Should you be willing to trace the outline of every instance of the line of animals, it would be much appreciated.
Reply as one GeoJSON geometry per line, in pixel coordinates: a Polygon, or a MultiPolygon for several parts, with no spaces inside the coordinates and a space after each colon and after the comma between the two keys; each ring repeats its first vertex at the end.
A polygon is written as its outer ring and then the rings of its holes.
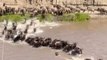
{"type": "Polygon", "coordinates": [[[29,7],[16,7],[18,8],[10,7],[5,5],[4,4],[2,8],[0,8],[0,16],[8,14],[8,13],[13,14],[17,14],[24,15],[28,13],[29,15],[30,13],[30,17],[33,17],[39,14],[44,14],[49,13],[55,15],[62,15],[66,13],[70,13],[81,12],[89,11],[92,12],[97,11],[102,14],[106,14],[107,12],[107,10],[103,8],[96,8],[96,9],[86,6],[84,6],[84,8],[80,6],[64,5],[53,4],[52,6],[43,6],[29,7]]]}
{"type": "MultiPolygon", "coordinates": [[[[36,48],[43,46],[45,47],[49,47],[53,49],[57,49],[60,50],[60,49],[67,53],[71,54],[69,55],[75,55],[73,56],[77,55],[82,54],[82,49],[77,46],[77,43],[75,43],[71,44],[66,41],[64,41],[57,39],[52,40],[52,38],[47,38],[35,36],[31,37],[33,36],[27,36],[28,33],[29,35],[28,30],[31,25],[32,27],[33,22],[32,24],[32,21],[30,25],[26,25],[26,27],[24,31],[21,31],[17,30],[17,24],[16,23],[12,23],[12,28],[8,29],[8,25],[7,27],[8,24],[8,20],[7,23],[7,24],[4,25],[4,28],[2,32],[2,37],[4,37],[4,39],[8,41],[9,40],[13,41],[15,43],[19,41],[23,42],[23,41],[27,43],[29,45],[36,48]]],[[[36,32],[36,29],[34,29],[33,32],[36,32]]]]}

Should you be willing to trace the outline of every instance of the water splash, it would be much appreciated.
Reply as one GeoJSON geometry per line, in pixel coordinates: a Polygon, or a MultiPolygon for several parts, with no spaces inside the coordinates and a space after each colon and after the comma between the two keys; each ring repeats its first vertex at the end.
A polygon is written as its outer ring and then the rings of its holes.
{"type": "MultiPolygon", "coordinates": [[[[27,37],[31,36],[35,36],[35,35],[43,33],[44,31],[44,30],[40,28],[45,27],[49,27],[51,29],[54,27],[61,25],[55,22],[51,22],[45,21],[46,22],[41,22],[35,18],[32,19],[31,19],[27,20],[25,24],[21,23],[23,22],[18,22],[17,25],[17,30],[20,31],[18,30],[24,31],[27,25],[30,25],[31,20],[33,20],[34,25],[33,23],[33,25],[29,27],[27,37]],[[36,32],[34,34],[33,29],[36,28],[36,32]]],[[[4,36],[0,35],[1,36],[0,39],[2,42],[4,40],[5,43],[9,43],[10,44],[15,45],[16,43],[13,43],[12,40],[6,40],[5,41],[4,36]]],[[[11,29],[12,27],[12,22],[10,21],[8,21],[8,26],[7,24],[8,29],[11,29]]],[[[17,44],[22,44],[20,45],[25,44],[27,43],[19,41],[18,43],[17,41],[17,44]]],[[[4,20],[1,25],[5,25],[6,23],[6,21],[4,20]]],[[[0,29],[4,27],[2,26],[1,26],[0,29]]],[[[0,33],[1,35],[2,30],[0,30],[1,31],[0,33]]]]}

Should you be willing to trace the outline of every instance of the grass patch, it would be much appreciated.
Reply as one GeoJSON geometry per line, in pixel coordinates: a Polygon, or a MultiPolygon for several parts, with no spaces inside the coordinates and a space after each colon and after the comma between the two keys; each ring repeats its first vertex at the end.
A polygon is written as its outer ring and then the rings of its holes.
{"type": "Polygon", "coordinates": [[[79,22],[84,21],[86,21],[90,19],[90,16],[88,14],[84,13],[75,13],[75,17],[73,21],[79,22]]]}
{"type": "Polygon", "coordinates": [[[1,22],[6,19],[5,16],[0,16],[0,22],[1,22]]]}
{"type": "Polygon", "coordinates": [[[88,14],[84,13],[72,13],[68,14],[65,14],[61,16],[58,17],[58,20],[63,21],[72,22],[70,21],[79,22],[86,21],[90,19],[90,16],[88,14]]]}
{"type": "Polygon", "coordinates": [[[24,16],[23,16],[16,14],[9,14],[1,16],[0,17],[0,21],[6,20],[14,22],[19,22],[26,18],[26,19],[29,18],[29,14],[27,14],[24,16]]]}

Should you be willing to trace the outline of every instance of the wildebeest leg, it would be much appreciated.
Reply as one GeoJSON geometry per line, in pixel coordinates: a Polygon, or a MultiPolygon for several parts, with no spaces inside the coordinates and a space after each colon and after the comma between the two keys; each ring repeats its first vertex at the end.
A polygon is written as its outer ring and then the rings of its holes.
{"type": "Polygon", "coordinates": [[[16,30],[17,26],[17,22],[16,24],[14,23],[12,23],[12,30],[16,30]]]}
{"type": "Polygon", "coordinates": [[[29,25],[27,25],[25,30],[24,33],[27,34],[28,33],[29,25]]]}
{"type": "Polygon", "coordinates": [[[3,30],[2,33],[3,36],[4,34],[4,33],[7,29],[7,25],[6,25],[3,30]]]}
{"type": "Polygon", "coordinates": [[[33,5],[32,4],[32,0],[29,0],[29,4],[33,5]]]}
{"type": "Polygon", "coordinates": [[[3,29],[2,34],[3,36],[5,31],[3,29]]]}
{"type": "Polygon", "coordinates": [[[58,56],[60,54],[57,52],[55,52],[55,56],[58,56]]]}
{"type": "Polygon", "coordinates": [[[26,33],[24,34],[28,33],[28,29],[25,29],[24,33],[26,33]]]}
{"type": "Polygon", "coordinates": [[[26,39],[26,34],[24,34],[22,35],[20,40],[23,41],[26,39]]]}
{"type": "Polygon", "coordinates": [[[6,34],[5,37],[6,41],[7,40],[10,38],[9,34],[6,34]]]}
{"type": "Polygon", "coordinates": [[[36,28],[34,28],[33,30],[34,34],[36,32],[36,28]]]}
{"type": "Polygon", "coordinates": [[[79,49],[79,54],[82,54],[82,49],[79,49]]]}

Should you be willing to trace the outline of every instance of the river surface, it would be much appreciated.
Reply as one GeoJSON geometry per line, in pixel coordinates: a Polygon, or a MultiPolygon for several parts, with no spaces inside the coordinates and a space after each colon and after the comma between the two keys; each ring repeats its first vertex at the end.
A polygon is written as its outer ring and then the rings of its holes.
{"type": "MultiPolygon", "coordinates": [[[[104,19],[100,18],[102,19],[97,19],[91,20],[87,22],[83,23],[61,23],[62,25],[55,27],[45,27],[41,28],[44,32],[40,34],[37,34],[37,36],[47,37],[51,37],[51,38],[55,39],[55,38],[67,41],[70,43],[77,42],[79,47],[81,47],[83,50],[83,56],[91,56],[95,58],[95,59],[102,58],[104,60],[106,60],[107,58],[107,19],[104,19]]],[[[25,44],[23,45],[19,44],[18,46],[18,44],[14,45],[15,44],[10,44],[4,43],[4,55],[3,60],[67,60],[66,58],[62,57],[56,57],[54,53],[57,50],[53,50],[49,48],[32,48],[32,47],[25,44]]],[[[2,59],[2,46],[3,44],[0,40],[0,60],[2,59]]],[[[66,55],[61,54],[64,56],[66,55]]]]}

